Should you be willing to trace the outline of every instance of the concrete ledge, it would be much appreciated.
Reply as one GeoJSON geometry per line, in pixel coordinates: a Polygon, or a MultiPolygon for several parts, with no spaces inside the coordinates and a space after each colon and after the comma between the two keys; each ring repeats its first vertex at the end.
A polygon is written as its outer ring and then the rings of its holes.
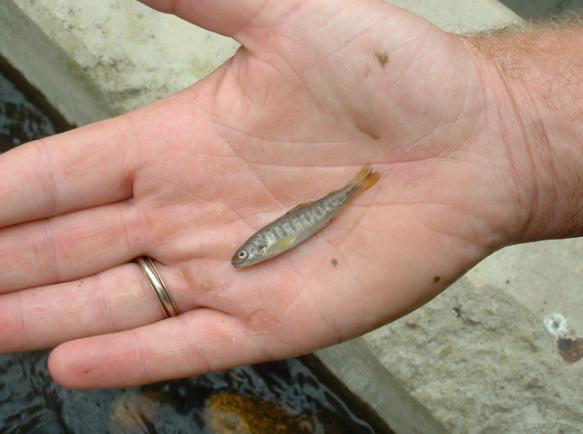
{"type": "MultiPolygon", "coordinates": [[[[370,405],[399,433],[559,433],[578,433],[583,424],[583,363],[567,364],[559,352],[556,339],[545,330],[542,316],[527,307],[505,290],[488,285],[476,286],[467,278],[463,278],[426,306],[403,318],[364,337],[318,352],[318,357],[354,393],[370,405]]],[[[527,253],[533,245],[520,246],[527,253]]],[[[492,257],[491,262],[496,263],[498,258],[492,257]]],[[[573,309],[583,310],[580,304],[573,309]]],[[[533,292],[525,291],[525,297],[533,292]]]]}
{"type": "Polygon", "coordinates": [[[88,79],[73,58],[50,39],[41,27],[12,0],[4,0],[0,5],[0,55],[7,59],[9,63],[21,72],[28,81],[45,95],[50,104],[56,108],[70,123],[81,125],[109,117],[115,112],[109,107],[101,94],[99,87],[88,79]]]}
{"type": "Polygon", "coordinates": [[[350,391],[373,409],[396,432],[400,434],[413,434],[418,433],[445,434],[449,432],[433,415],[429,409],[411,395],[406,384],[401,384],[395,379],[390,371],[371,351],[365,339],[361,338],[318,351],[316,355],[332,374],[339,378],[350,391]]]}
{"type": "Polygon", "coordinates": [[[509,247],[489,257],[473,269],[467,274],[468,280],[477,287],[495,286],[500,288],[529,310],[538,318],[540,324],[554,314],[560,314],[567,319],[569,327],[575,332],[579,331],[583,336],[583,262],[583,239],[574,239],[570,240],[549,241],[509,247]]]}
{"type": "Polygon", "coordinates": [[[34,85],[41,89],[51,103],[64,114],[69,121],[81,125],[134,109],[187,87],[214,70],[232,55],[238,46],[234,41],[205,31],[173,16],[160,14],[135,1],[109,0],[105,1],[35,0],[4,0],[0,5],[0,54],[7,58],[34,85]]]}
{"type": "MultiPolygon", "coordinates": [[[[558,352],[555,338],[546,331],[541,318],[503,290],[492,286],[476,287],[464,278],[426,306],[390,325],[365,336],[363,340],[370,352],[404,388],[417,403],[421,404],[451,433],[577,433],[583,426],[583,363],[567,364],[558,352]]],[[[435,431],[421,430],[430,433],[435,431]]]]}

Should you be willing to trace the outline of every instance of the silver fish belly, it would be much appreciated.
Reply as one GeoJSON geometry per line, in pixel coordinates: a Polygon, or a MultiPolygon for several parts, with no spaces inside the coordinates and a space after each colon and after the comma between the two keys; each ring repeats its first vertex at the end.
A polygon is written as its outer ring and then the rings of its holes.
{"type": "Polygon", "coordinates": [[[260,230],[247,240],[235,253],[231,261],[235,268],[248,267],[275,257],[289,250],[308,239],[328,225],[346,206],[356,195],[374,185],[378,180],[380,175],[369,167],[365,165],[358,173],[346,186],[339,190],[333,191],[322,198],[313,202],[299,205],[260,230]]]}

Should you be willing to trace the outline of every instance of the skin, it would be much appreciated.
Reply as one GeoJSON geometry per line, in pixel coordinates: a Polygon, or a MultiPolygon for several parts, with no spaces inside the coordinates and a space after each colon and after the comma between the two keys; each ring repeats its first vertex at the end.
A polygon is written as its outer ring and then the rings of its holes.
{"type": "Polygon", "coordinates": [[[293,356],[360,335],[399,317],[435,296],[467,269],[498,248],[513,242],[580,234],[580,213],[568,207],[582,166],[575,148],[581,136],[568,125],[580,112],[555,112],[543,104],[544,89],[537,82],[507,76],[495,55],[465,39],[442,32],[424,20],[380,1],[237,0],[166,1],[150,0],[144,3],[234,38],[244,44],[235,57],[209,77],[181,93],[127,115],[19,147],[0,156],[0,352],[16,352],[56,346],[48,362],[52,375],[63,385],[75,388],[126,386],[198,374],[239,365],[293,356]],[[235,270],[229,260],[238,246],[257,230],[293,206],[317,198],[341,185],[367,162],[382,174],[377,186],[361,196],[330,227],[290,253],[245,270],[235,270]],[[156,259],[181,315],[166,321],[141,270],[131,260],[143,254],[156,259]],[[532,125],[547,134],[532,134],[532,125]]]}

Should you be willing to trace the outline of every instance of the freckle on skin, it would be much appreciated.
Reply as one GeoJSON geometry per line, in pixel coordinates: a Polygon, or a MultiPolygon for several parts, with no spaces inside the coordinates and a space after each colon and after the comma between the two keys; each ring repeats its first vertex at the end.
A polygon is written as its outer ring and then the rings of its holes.
{"type": "Polygon", "coordinates": [[[370,137],[375,140],[379,140],[380,136],[378,132],[370,126],[363,123],[357,123],[356,126],[360,132],[364,133],[370,137]]]}
{"type": "Polygon", "coordinates": [[[382,68],[386,68],[385,67],[389,61],[389,57],[387,53],[384,51],[380,52],[375,52],[375,56],[377,59],[382,68]]]}
{"type": "Polygon", "coordinates": [[[331,260],[331,264],[335,267],[339,266],[338,265],[338,260],[334,258],[331,260]]]}
{"type": "Polygon", "coordinates": [[[433,280],[434,283],[439,283],[441,281],[441,277],[439,276],[435,276],[433,280]]]}

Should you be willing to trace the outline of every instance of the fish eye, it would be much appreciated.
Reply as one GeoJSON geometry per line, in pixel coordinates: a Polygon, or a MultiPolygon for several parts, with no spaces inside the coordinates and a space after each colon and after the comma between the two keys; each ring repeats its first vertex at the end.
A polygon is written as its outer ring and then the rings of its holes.
{"type": "Polygon", "coordinates": [[[239,250],[238,257],[240,259],[245,259],[247,256],[247,252],[245,250],[241,250],[240,252],[239,250]]]}

